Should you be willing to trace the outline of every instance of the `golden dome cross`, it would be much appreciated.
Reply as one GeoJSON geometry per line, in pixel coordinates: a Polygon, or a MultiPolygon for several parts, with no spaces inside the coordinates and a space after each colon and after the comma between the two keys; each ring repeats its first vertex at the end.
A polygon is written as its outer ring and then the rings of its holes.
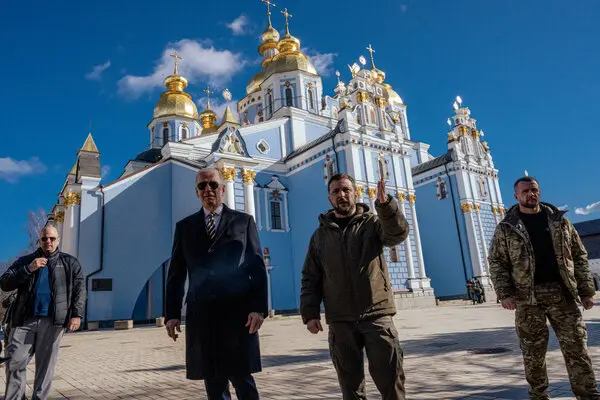
{"type": "Polygon", "coordinates": [[[276,7],[276,4],[274,3],[270,0],[261,0],[261,2],[265,3],[267,7],[267,14],[269,27],[272,27],[271,16],[270,6],[276,7]]]}
{"type": "Polygon", "coordinates": [[[280,12],[284,15],[285,19],[286,31],[286,35],[290,36],[289,27],[289,18],[293,17],[293,15],[288,12],[287,8],[280,12]]]}
{"type": "Polygon", "coordinates": [[[375,51],[372,47],[370,43],[366,49],[370,53],[370,57],[372,64],[372,68],[375,68],[374,58],[373,53],[375,53],[375,51]]]}
{"type": "Polygon", "coordinates": [[[178,75],[178,62],[184,59],[175,51],[169,55],[174,58],[174,75],[178,75]]]}

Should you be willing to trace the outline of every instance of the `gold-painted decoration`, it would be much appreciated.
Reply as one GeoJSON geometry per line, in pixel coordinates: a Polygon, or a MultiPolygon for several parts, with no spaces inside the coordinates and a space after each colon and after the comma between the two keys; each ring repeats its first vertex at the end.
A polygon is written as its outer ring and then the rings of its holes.
{"type": "Polygon", "coordinates": [[[253,184],[256,176],[256,171],[245,169],[244,169],[242,173],[242,177],[244,184],[253,184]]]}
{"type": "Polygon", "coordinates": [[[387,102],[385,98],[383,98],[379,97],[375,99],[375,101],[376,105],[381,108],[385,108],[387,104],[387,102]]]}
{"type": "Polygon", "coordinates": [[[64,221],[65,214],[64,211],[60,210],[61,211],[56,211],[54,214],[54,221],[58,223],[63,223],[64,221]]]}
{"type": "Polygon", "coordinates": [[[479,131],[476,129],[472,129],[471,134],[474,139],[478,139],[480,135],[479,131]]]}
{"type": "Polygon", "coordinates": [[[466,126],[462,125],[458,127],[459,130],[459,134],[462,136],[466,136],[468,133],[468,128],[466,126]]]}
{"type": "Polygon", "coordinates": [[[406,199],[406,194],[402,192],[397,192],[396,196],[397,198],[400,202],[404,202],[406,199]]]}
{"type": "Polygon", "coordinates": [[[410,204],[415,204],[416,200],[416,195],[411,193],[411,194],[408,195],[408,199],[410,204]]]}
{"type": "Polygon", "coordinates": [[[223,177],[226,182],[233,182],[235,178],[236,171],[234,167],[223,167],[221,171],[223,177]]]}
{"type": "Polygon", "coordinates": [[[473,204],[470,203],[470,202],[466,202],[461,204],[461,209],[463,213],[468,213],[473,211],[473,204]]]}
{"type": "Polygon", "coordinates": [[[481,207],[480,204],[476,203],[473,203],[473,208],[476,212],[480,212],[481,207]]]}
{"type": "Polygon", "coordinates": [[[360,199],[363,196],[364,192],[364,187],[361,185],[356,185],[355,189],[356,193],[356,197],[360,199]]]}
{"type": "Polygon", "coordinates": [[[80,193],[79,193],[71,191],[64,196],[64,205],[67,206],[80,205],[81,200],[81,196],[80,193]]]}
{"type": "Polygon", "coordinates": [[[363,91],[358,91],[356,97],[358,102],[362,102],[360,103],[367,101],[369,98],[369,96],[367,92],[363,91]]]}
{"type": "Polygon", "coordinates": [[[374,199],[376,198],[377,190],[376,188],[368,188],[368,196],[370,199],[374,199]]]}

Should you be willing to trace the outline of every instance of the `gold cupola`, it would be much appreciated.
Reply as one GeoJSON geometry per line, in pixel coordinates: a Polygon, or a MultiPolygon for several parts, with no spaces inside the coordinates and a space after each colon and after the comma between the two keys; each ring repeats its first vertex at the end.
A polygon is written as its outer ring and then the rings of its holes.
{"type": "Polygon", "coordinates": [[[286,20],[286,24],[285,35],[281,38],[277,44],[277,53],[271,57],[264,60],[262,65],[263,69],[252,78],[247,85],[246,92],[249,94],[259,90],[262,83],[270,76],[275,73],[289,72],[294,71],[303,71],[311,74],[318,75],[317,70],[309,59],[301,50],[301,43],[299,39],[291,35],[289,29],[289,19],[292,15],[285,8],[282,12],[286,20]]]}
{"type": "Polygon", "coordinates": [[[182,59],[176,54],[170,55],[175,58],[175,64],[173,74],[166,77],[164,83],[167,90],[162,93],[154,109],[153,118],[172,116],[180,116],[194,119],[198,119],[198,113],[197,108],[190,94],[184,91],[189,82],[182,76],[178,74],[178,60],[182,59]]]}
{"type": "Polygon", "coordinates": [[[270,6],[273,4],[268,0],[262,0],[267,6],[267,15],[268,23],[267,27],[261,36],[261,43],[258,49],[259,53],[263,56],[262,67],[264,68],[267,63],[278,53],[277,44],[280,38],[279,32],[272,26],[270,6]]]}
{"type": "Polygon", "coordinates": [[[207,87],[204,91],[207,96],[207,102],[206,109],[200,113],[200,117],[202,128],[201,135],[209,134],[213,133],[217,131],[216,120],[217,122],[217,116],[215,112],[211,108],[210,96],[213,92],[207,87]]]}

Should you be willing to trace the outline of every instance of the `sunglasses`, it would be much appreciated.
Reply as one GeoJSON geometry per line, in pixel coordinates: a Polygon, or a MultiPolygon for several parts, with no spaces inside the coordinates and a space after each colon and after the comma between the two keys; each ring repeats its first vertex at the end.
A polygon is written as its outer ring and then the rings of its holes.
{"type": "Polygon", "coordinates": [[[43,242],[49,241],[53,242],[57,240],[59,238],[55,237],[42,237],[39,239],[43,242]]]}
{"type": "Polygon", "coordinates": [[[202,181],[204,182],[200,182],[197,184],[197,188],[199,191],[203,191],[207,186],[209,186],[211,190],[215,190],[219,187],[219,183],[214,181],[202,181]]]}

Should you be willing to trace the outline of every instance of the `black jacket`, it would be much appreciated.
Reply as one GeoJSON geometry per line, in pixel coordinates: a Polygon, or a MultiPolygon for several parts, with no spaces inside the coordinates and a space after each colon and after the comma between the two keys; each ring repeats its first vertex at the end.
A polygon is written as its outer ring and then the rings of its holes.
{"type": "MultiPolygon", "coordinates": [[[[57,252],[48,258],[49,275],[52,295],[52,315],[55,325],[66,327],[71,317],[83,317],[86,293],[84,279],[81,267],[77,259],[67,253],[57,252]]],[[[31,273],[27,267],[35,258],[44,257],[42,250],[40,249],[15,261],[0,278],[0,289],[7,291],[17,290],[17,297],[14,304],[11,308],[11,313],[9,321],[11,328],[22,326],[25,320],[33,316],[33,305],[35,294],[35,283],[38,278],[39,270],[31,273]]]]}
{"type": "Polygon", "coordinates": [[[240,376],[261,370],[259,342],[257,333],[250,335],[245,325],[250,312],[267,313],[267,280],[255,222],[250,215],[223,207],[214,243],[210,244],[205,225],[204,214],[202,210],[178,222],[175,229],[173,248],[168,274],[166,292],[166,319],[180,319],[186,279],[188,277],[188,288],[186,296],[186,366],[188,379],[203,379],[207,377],[240,376]]]}

